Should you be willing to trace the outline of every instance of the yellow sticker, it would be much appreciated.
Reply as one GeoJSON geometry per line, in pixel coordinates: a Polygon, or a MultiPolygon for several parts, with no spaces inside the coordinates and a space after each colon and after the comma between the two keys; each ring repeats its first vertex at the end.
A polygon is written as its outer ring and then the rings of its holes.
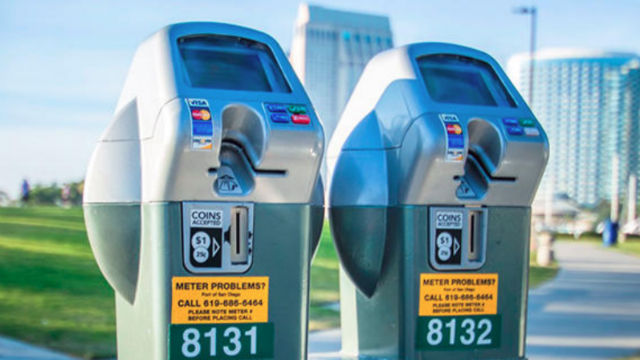
{"type": "Polygon", "coordinates": [[[492,315],[497,314],[498,282],[498,274],[440,274],[421,274],[420,285],[419,316],[452,316],[475,315],[492,315]]]}
{"type": "Polygon", "coordinates": [[[172,277],[171,324],[223,323],[257,323],[268,322],[269,277],[172,277]]]}

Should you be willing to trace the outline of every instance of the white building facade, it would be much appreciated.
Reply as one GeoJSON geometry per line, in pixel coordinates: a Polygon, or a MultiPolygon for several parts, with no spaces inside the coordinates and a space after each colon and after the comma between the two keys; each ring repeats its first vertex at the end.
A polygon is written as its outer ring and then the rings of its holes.
{"type": "Polygon", "coordinates": [[[324,126],[326,142],[328,144],[346,103],[366,64],[374,55],[393,46],[389,17],[336,10],[301,3],[298,13],[290,56],[290,60],[294,69],[304,85],[324,126]]]}
{"type": "MultiPolygon", "coordinates": [[[[610,199],[613,187],[612,181],[617,178],[619,194],[624,196],[630,174],[639,175],[640,139],[640,58],[634,54],[579,50],[548,50],[536,53],[534,67],[534,86],[532,110],[547,132],[550,144],[550,160],[537,196],[544,196],[545,192],[565,193],[582,205],[595,205],[602,200],[610,199]],[[614,157],[619,158],[618,175],[612,175],[614,157]]],[[[518,54],[509,59],[508,74],[525,99],[529,99],[530,55],[518,54]]]]}

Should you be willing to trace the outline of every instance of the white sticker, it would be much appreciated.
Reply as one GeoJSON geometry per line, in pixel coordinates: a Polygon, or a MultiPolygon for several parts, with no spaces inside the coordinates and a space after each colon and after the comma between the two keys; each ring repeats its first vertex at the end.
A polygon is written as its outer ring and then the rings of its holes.
{"type": "Polygon", "coordinates": [[[187,99],[187,102],[190,107],[209,107],[209,104],[207,100],[205,99],[187,99]]]}
{"type": "Polygon", "coordinates": [[[209,228],[218,228],[222,227],[222,218],[223,214],[222,210],[195,209],[192,209],[190,213],[190,227],[209,228]]]}
{"type": "Polygon", "coordinates": [[[203,247],[205,248],[209,248],[211,244],[211,238],[206,232],[200,231],[193,235],[191,240],[191,244],[193,248],[203,247]]]}
{"type": "Polygon", "coordinates": [[[446,211],[436,211],[436,229],[463,229],[463,221],[464,217],[462,211],[453,211],[450,210],[446,211]]]}
{"type": "Polygon", "coordinates": [[[212,148],[212,141],[211,137],[194,137],[192,140],[192,149],[197,150],[211,150],[212,148]]]}
{"type": "Polygon", "coordinates": [[[218,194],[223,195],[227,195],[242,194],[243,191],[240,185],[233,172],[229,167],[223,166],[218,171],[218,178],[215,182],[215,188],[218,194]]]}
{"type": "Polygon", "coordinates": [[[464,154],[463,149],[448,149],[447,152],[446,157],[446,161],[455,162],[459,162],[463,160],[464,156],[464,154]]]}
{"type": "Polygon", "coordinates": [[[444,122],[459,122],[459,120],[456,114],[447,114],[441,113],[443,114],[439,114],[439,118],[444,122]]]}
{"type": "Polygon", "coordinates": [[[201,247],[199,247],[194,249],[193,256],[194,260],[198,263],[203,263],[209,259],[209,252],[207,248],[201,247]]]}
{"type": "Polygon", "coordinates": [[[539,136],[540,134],[539,130],[537,128],[533,127],[525,127],[524,129],[524,133],[528,136],[539,136]]]}

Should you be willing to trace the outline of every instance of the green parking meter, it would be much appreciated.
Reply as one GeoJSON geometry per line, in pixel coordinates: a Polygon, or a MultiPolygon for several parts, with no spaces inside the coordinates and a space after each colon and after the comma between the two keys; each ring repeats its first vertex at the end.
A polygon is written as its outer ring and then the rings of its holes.
{"type": "Polygon", "coordinates": [[[366,67],[346,107],[328,150],[330,186],[328,199],[331,226],[341,263],[341,292],[342,350],[345,356],[392,359],[520,359],[524,357],[526,304],[528,283],[530,206],[548,158],[548,141],[542,128],[498,64],[487,54],[461,46],[437,43],[420,43],[394,49],[378,54],[366,67]]]}
{"type": "Polygon", "coordinates": [[[142,43],[135,55],[112,122],[96,146],[87,174],[84,209],[89,240],[98,265],[115,292],[118,359],[303,359],[306,355],[308,313],[309,267],[323,223],[323,191],[318,172],[323,152],[323,130],[308,97],[277,42],[264,33],[236,26],[212,23],[189,23],[167,26],[142,43]]]}

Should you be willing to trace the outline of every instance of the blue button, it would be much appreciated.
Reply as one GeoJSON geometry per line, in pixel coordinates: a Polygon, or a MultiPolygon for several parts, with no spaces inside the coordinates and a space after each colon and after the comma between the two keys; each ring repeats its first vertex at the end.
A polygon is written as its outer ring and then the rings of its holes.
{"type": "Polygon", "coordinates": [[[519,125],[518,119],[516,118],[503,118],[502,120],[505,125],[510,126],[515,126],[519,125]]]}
{"type": "Polygon", "coordinates": [[[271,114],[270,117],[272,122],[281,123],[289,123],[290,121],[288,114],[273,113],[275,114],[271,114]]]}
{"type": "Polygon", "coordinates": [[[266,104],[266,107],[269,112],[280,113],[286,113],[287,111],[286,106],[282,104],[266,104]]]}
{"type": "Polygon", "coordinates": [[[507,126],[507,130],[509,134],[514,135],[523,135],[524,133],[524,131],[522,127],[518,126],[507,126]]]}
{"type": "Polygon", "coordinates": [[[451,148],[464,148],[464,137],[459,135],[449,135],[448,138],[448,147],[451,148]]]}

